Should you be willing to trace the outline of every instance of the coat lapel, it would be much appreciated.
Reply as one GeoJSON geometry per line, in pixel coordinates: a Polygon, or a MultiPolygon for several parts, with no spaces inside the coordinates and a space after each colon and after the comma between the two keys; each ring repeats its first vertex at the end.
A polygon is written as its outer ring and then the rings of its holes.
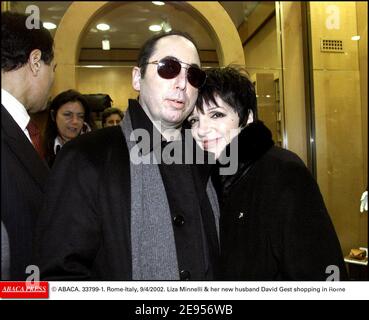
{"type": "Polygon", "coordinates": [[[2,106],[1,114],[2,132],[2,143],[6,144],[11,152],[16,156],[23,165],[27,171],[40,186],[42,190],[43,189],[48,175],[49,169],[46,163],[41,159],[32,145],[14,120],[4,107],[2,106]]]}

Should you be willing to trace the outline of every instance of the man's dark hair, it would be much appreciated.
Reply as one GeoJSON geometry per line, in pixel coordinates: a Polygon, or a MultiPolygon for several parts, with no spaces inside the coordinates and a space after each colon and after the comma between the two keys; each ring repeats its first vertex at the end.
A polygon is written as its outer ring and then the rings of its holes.
{"type": "Polygon", "coordinates": [[[145,42],[140,51],[138,57],[137,64],[141,69],[141,77],[144,78],[146,72],[147,64],[155,49],[155,45],[157,41],[165,37],[175,35],[183,37],[187,39],[194,44],[197,51],[199,52],[198,48],[194,40],[188,33],[177,31],[170,31],[172,32],[164,33],[160,33],[152,37],[145,42]]]}
{"type": "Polygon", "coordinates": [[[121,110],[117,108],[111,107],[112,108],[107,108],[103,111],[102,116],[102,124],[104,125],[106,121],[106,119],[110,116],[114,114],[118,114],[122,120],[124,118],[124,114],[121,110]]]}
{"type": "Polygon", "coordinates": [[[54,41],[49,31],[42,26],[42,22],[40,20],[40,29],[35,28],[31,29],[27,28],[26,23],[28,16],[24,14],[9,12],[1,12],[1,23],[2,29],[1,33],[2,37],[1,44],[1,69],[6,72],[19,69],[20,68],[27,63],[30,54],[33,50],[38,49],[41,51],[41,60],[43,60],[45,64],[49,65],[54,58],[53,45],[54,41]]]}
{"type": "Polygon", "coordinates": [[[205,70],[207,76],[205,85],[200,88],[196,104],[196,108],[204,114],[203,103],[209,104],[209,101],[218,106],[214,96],[218,96],[223,100],[238,114],[240,120],[239,125],[241,126],[246,125],[248,119],[249,111],[252,111],[254,120],[257,120],[257,103],[255,89],[254,85],[250,80],[247,73],[243,68],[229,67],[222,68],[212,68],[205,70]]]}

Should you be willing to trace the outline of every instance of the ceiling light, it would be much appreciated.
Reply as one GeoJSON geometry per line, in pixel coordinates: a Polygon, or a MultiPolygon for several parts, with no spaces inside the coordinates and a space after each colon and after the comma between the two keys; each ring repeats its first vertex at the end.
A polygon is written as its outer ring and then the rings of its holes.
{"type": "Polygon", "coordinates": [[[110,41],[108,39],[104,39],[103,41],[102,39],[102,49],[105,50],[110,50],[110,41]]]}
{"type": "Polygon", "coordinates": [[[165,3],[161,1],[152,1],[153,4],[159,6],[165,5],[165,3]]]}
{"type": "Polygon", "coordinates": [[[96,26],[97,29],[102,31],[106,31],[110,29],[110,26],[109,25],[104,23],[101,23],[96,26]]]}
{"type": "Polygon", "coordinates": [[[354,36],[353,37],[352,35],[351,40],[356,41],[360,40],[360,36],[358,35],[354,36]]]}
{"type": "Polygon", "coordinates": [[[162,30],[162,27],[159,25],[150,25],[149,28],[150,31],[157,32],[162,30]]]}
{"type": "Polygon", "coordinates": [[[101,65],[87,65],[82,67],[89,68],[103,68],[103,66],[101,65]]]}
{"type": "Polygon", "coordinates": [[[44,22],[43,25],[43,27],[50,30],[52,29],[56,29],[57,26],[53,23],[49,22],[44,22]]]}

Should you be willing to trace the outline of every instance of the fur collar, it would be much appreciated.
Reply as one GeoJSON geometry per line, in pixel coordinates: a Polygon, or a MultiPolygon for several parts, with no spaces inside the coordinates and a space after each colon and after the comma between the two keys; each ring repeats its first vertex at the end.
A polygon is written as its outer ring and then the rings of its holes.
{"type": "MultiPolygon", "coordinates": [[[[238,148],[238,163],[242,163],[246,164],[254,161],[261,157],[268,149],[274,145],[274,141],[272,139],[272,134],[270,130],[266,127],[262,121],[255,121],[247,126],[233,139],[231,143],[226,146],[225,150],[221,153],[220,159],[230,155],[230,151],[234,149],[238,143],[237,150],[238,148]]],[[[222,163],[225,161],[219,161],[222,163]]]]}
{"type": "Polygon", "coordinates": [[[226,197],[231,186],[244,177],[249,170],[257,160],[263,156],[274,144],[271,131],[266,127],[262,121],[255,121],[244,128],[232,141],[225,149],[220,157],[221,158],[228,155],[229,159],[230,152],[234,146],[231,147],[232,144],[238,143],[238,165],[237,172],[233,175],[229,176],[223,175],[219,175],[219,167],[226,167],[230,164],[220,164],[226,162],[224,161],[217,162],[216,170],[213,171],[212,178],[213,182],[218,194],[219,199],[222,200],[226,197]]]}
{"type": "Polygon", "coordinates": [[[242,130],[238,136],[239,149],[239,162],[246,163],[250,161],[254,161],[258,159],[268,150],[274,145],[274,141],[272,139],[272,134],[270,130],[266,127],[262,121],[256,121],[251,123],[242,130]]]}

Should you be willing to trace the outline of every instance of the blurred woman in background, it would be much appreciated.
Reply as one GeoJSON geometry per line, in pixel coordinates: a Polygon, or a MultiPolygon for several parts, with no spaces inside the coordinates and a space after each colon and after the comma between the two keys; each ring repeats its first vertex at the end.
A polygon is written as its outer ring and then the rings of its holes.
{"type": "Polygon", "coordinates": [[[95,125],[91,117],[90,109],[83,95],[77,91],[71,89],[63,92],[56,96],[52,101],[49,108],[49,113],[45,130],[44,137],[45,158],[50,167],[51,167],[55,160],[57,153],[64,144],[80,135],[95,129],[95,125]]]}

